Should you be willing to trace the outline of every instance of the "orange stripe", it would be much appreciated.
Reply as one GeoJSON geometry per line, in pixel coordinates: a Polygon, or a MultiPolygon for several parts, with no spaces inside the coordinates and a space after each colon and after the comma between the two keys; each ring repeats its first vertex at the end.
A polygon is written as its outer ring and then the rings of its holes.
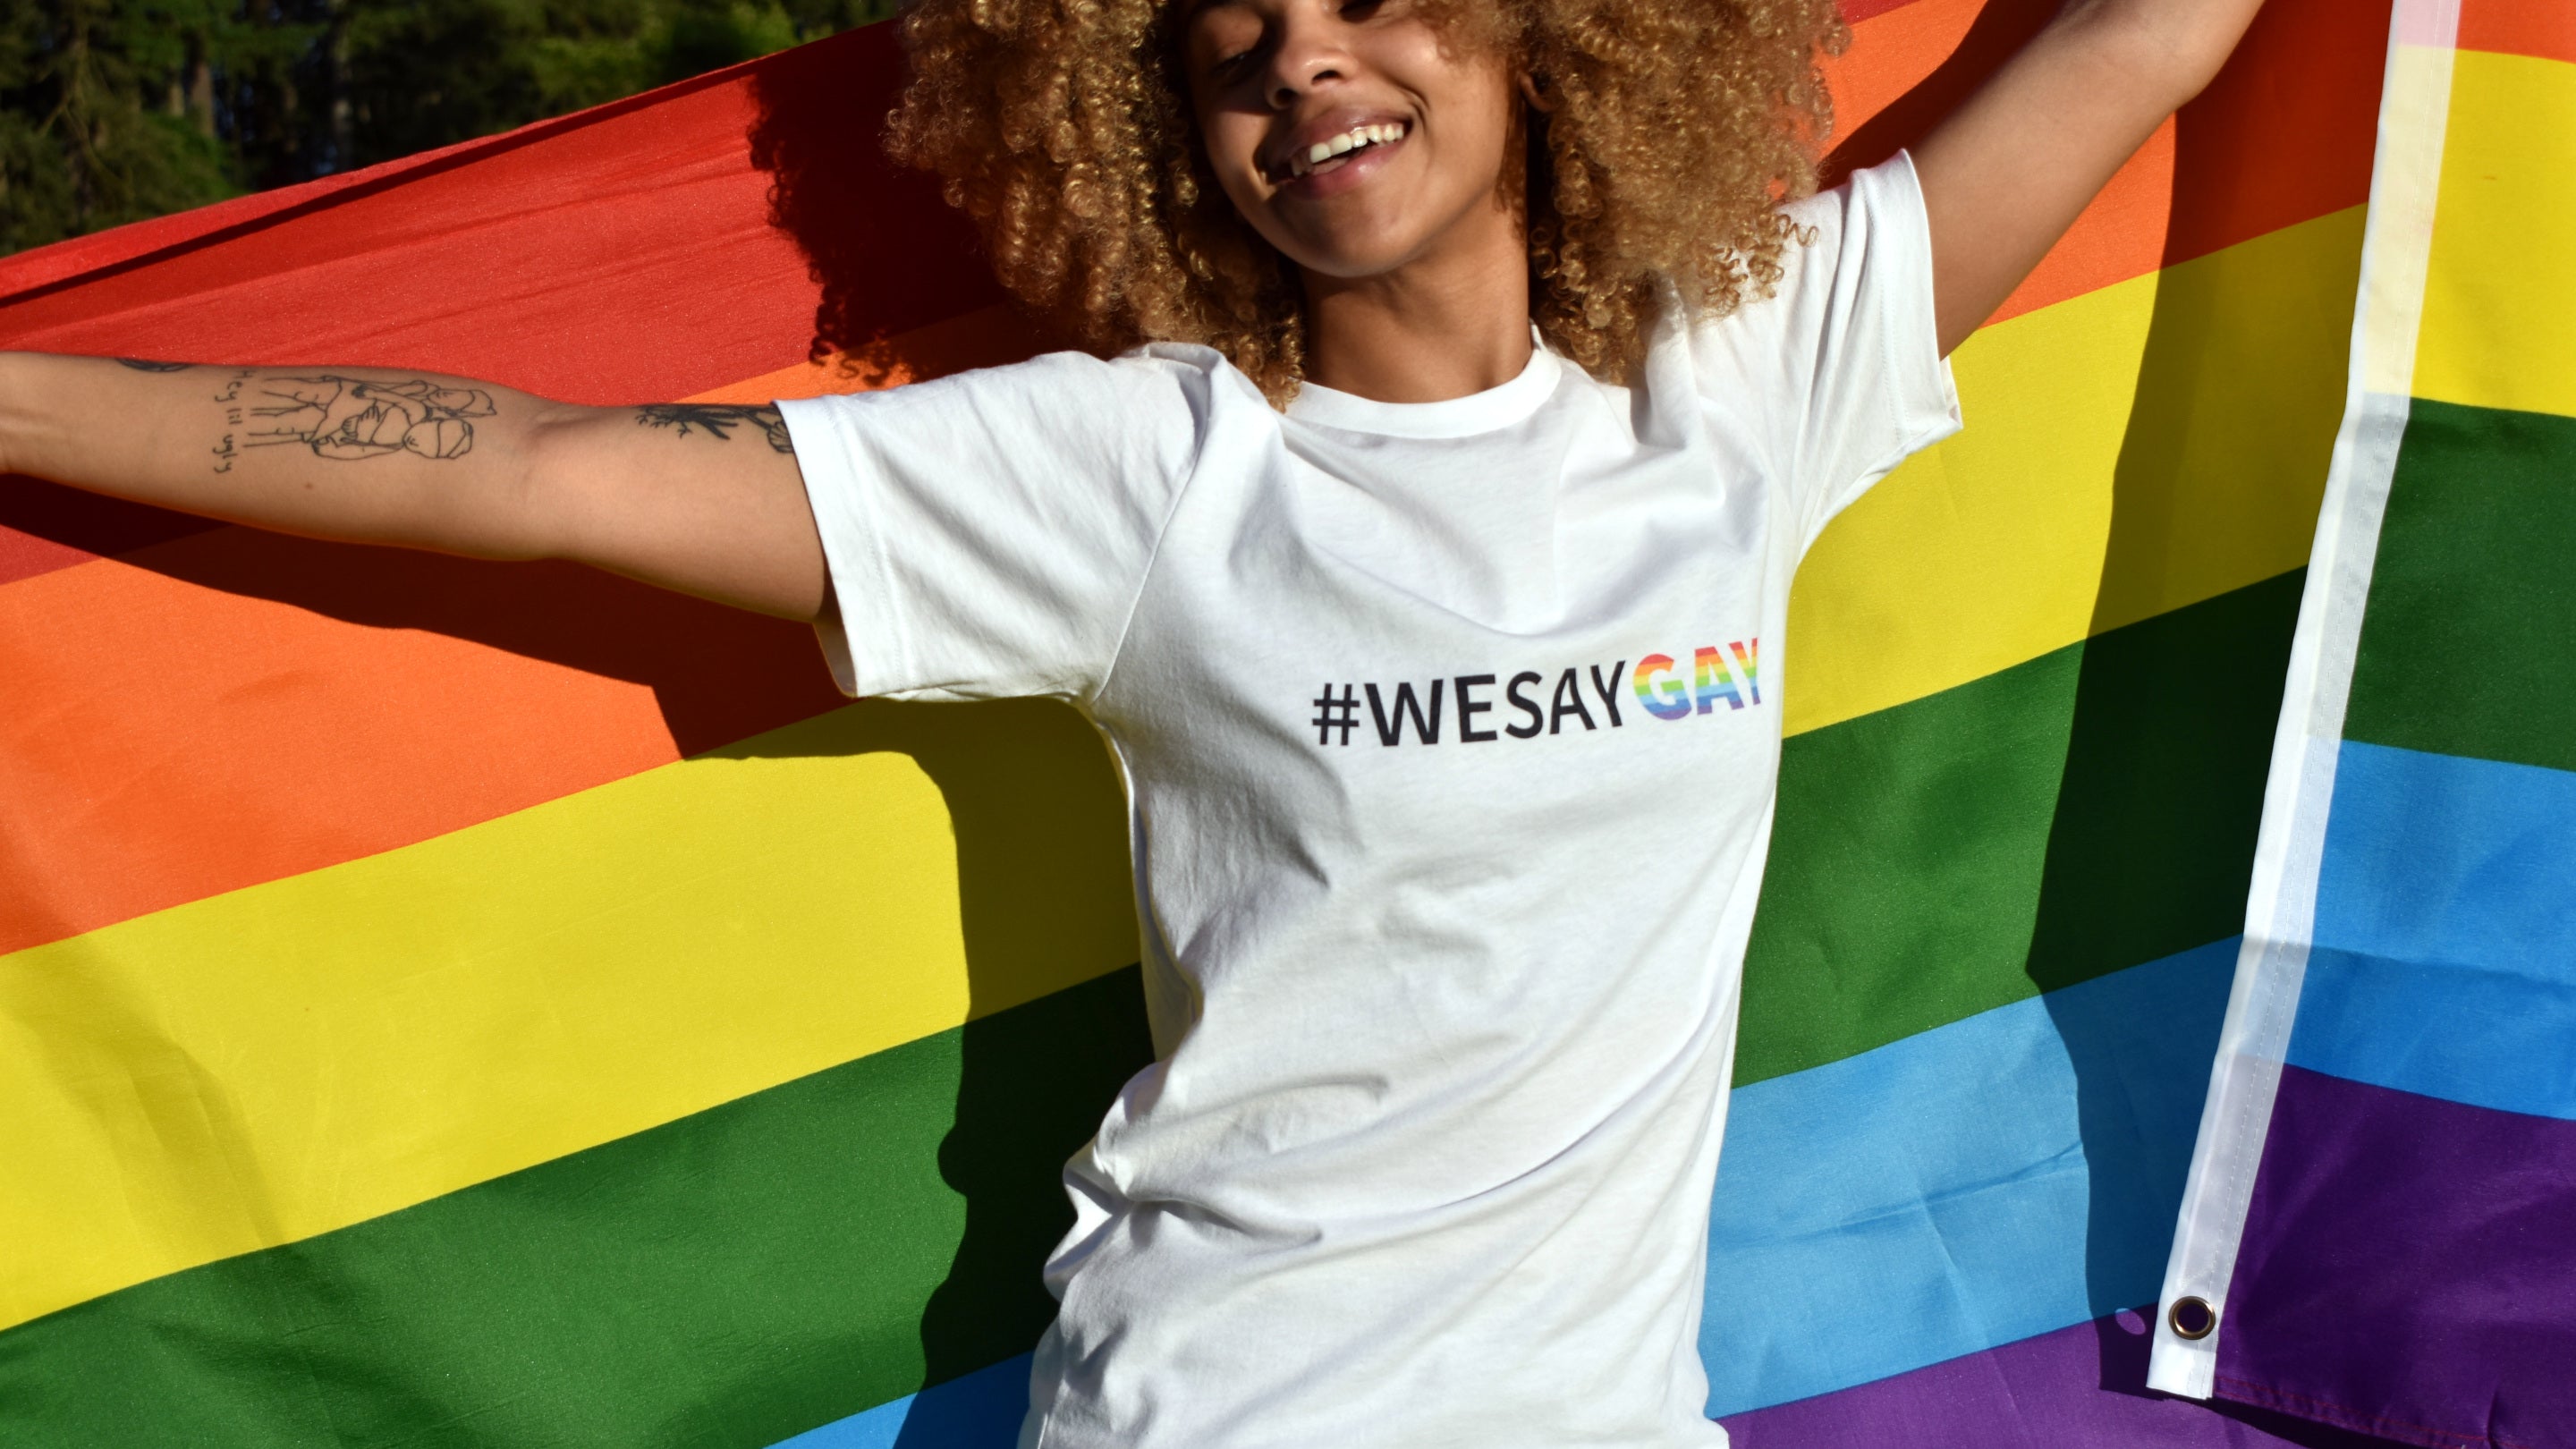
{"type": "MultiPolygon", "coordinates": [[[[2220,77],[2127,163],[1993,319],[2016,316],[2367,200],[2388,16],[2386,0],[2271,0],[2220,77]]],[[[1851,49],[1826,69],[1843,135],[1827,165],[1831,175],[1873,163],[1920,138],[2035,32],[2055,7],[2009,0],[1918,0],[1854,25],[1851,49]]]]}
{"type": "Polygon", "coordinates": [[[1922,83],[1955,52],[1988,0],[1915,0],[1909,4],[1857,19],[1851,24],[1852,42],[1843,54],[1825,61],[1824,74],[1833,102],[1839,133],[1845,136],[1873,119],[1922,83]]]}
{"type": "Polygon", "coordinates": [[[993,306],[915,330],[853,356],[833,354],[820,361],[800,363],[699,395],[690,401],[755,403],[881,388],[1026,359],[1047,347],[1047,341],[1011,308],[993,306]]]}
{"type": "Polygon", "coordinates": [[[23,581],[0,593],[0,669],[14,705],[0,714],[0,954],[202,897],[407,845],[818,713],[837,704],[807,631],[565,566],[488,565],[424,554],[320,544],[229,528],[23,581]]]}
{"type": "Polygon", "coordinates": [[[2470,0],[2463,6],[2456,44],[2461,49],[2499,52],[2576,63],[2576,7],[2563,0],[2470,0]]]}

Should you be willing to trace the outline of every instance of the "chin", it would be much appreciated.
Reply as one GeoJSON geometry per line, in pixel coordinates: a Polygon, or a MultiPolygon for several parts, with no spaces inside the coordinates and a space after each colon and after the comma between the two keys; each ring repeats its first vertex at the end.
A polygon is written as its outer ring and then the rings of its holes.
{"type": "Polygon", "coordinates": [[[1360,225],[1334,228],[1330,235],[1318,236],[1310,232],[1289,237],[1285,245],[1275,236],[1272,244],[1301,270],[1341,280],[1357,280],[1394,273],[1421,254],[1430,239],[1413,234],[1416,228],[1360,225]]]}
{"type": "Polygon", "coordinates": [[[1303,271],[1340,280],[1353,281],[1388,275],[1400,270],[1410,258],[1409,251],[1369,249],[1310,254],[1303,256],[1291,255],[1289,259],[1303,271]]]}

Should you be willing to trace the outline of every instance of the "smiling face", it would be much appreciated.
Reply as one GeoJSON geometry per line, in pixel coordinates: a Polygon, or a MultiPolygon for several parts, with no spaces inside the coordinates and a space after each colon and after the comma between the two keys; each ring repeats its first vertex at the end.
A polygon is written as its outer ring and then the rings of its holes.
{"type": "Polygon", "coordinates": [[[887,135],[895,159],[935,174],[981,232],[998,280],[1036,314],[1103,356],[1157,340],[1209,345],[1281,403],[1309,380],[1327,387],[1367,330],[1440,346],[1484,321],[1491,339],[1534,326],[1554,351],[1603,380],[1633,376],[1673,292],[1694,315],[1721,316],[1767,283],[1782,263],[1777,198],[1805,193],[1815,176],[1809,142],[1831,128],[1815,58],[1839,36],[1836,0],[1380,0],[1374,8],[1322,0],[1153,0],[1107,5],[1045,0],[907,0],[901,34],[912,73],[887,135]],[[1345,165],[1301,179],[1287,149],[1309,120],[1327,137],[1341,124],[1324,113],[1347,103],[1355,123],[1399,126],[1399,141],[1349,153],[1345,165]],[[1507,195],[1527,176],[1515,98],[1524,68],[1535,77],[1525,104],[1546,109],[1545,257],[1507,195]],[[1472,266],[1420,266],[1434,252],[1469,255],[1472,266]],[[1281,255],[1299,266],[1283,287],[1281,255]]]}
{"type": "Polygon", "coordinates": [[[1499,186],[1518,98],[1508,62],[1494,50],[1469,47],[1422,19],[1411,0],[1202,0],[1186,21],[1184,53],[1193,107],[1212,170],[1238,212],[1263,238],[1307,272],[1337,279],[1373,278],[1441,253],[1508,249],[1516,259],[1524,246],[1517,210],[1499,186]]]}

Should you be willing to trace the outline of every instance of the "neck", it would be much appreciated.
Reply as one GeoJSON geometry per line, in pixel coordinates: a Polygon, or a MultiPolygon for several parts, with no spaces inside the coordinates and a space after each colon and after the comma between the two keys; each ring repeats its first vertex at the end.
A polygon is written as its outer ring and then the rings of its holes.
{"type": "Polygon", "coordinates": [[[1316,384],[1381,402],[1410,403],[1448,400],[1497,387],[1521,374],[1532,356],[1527,261],[1522,223],[1515,208],[1500,204],[1472,218],[1427,253],[1387,272],[1359,279],[1305,273],[1308,379],[1316,384]]]}

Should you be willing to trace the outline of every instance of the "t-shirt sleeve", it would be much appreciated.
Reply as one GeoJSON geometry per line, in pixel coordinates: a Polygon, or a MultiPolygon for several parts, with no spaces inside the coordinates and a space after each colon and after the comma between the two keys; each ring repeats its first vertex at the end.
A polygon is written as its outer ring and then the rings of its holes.
{"type": "Polygon", "coordinates": [[[1800,232],[1782,252],[1783,276],[1775,293],[1698,328],[1692,342],[1698,381],[1710,405],[1735,411],[1769,457],[1803,531],[1800,546],[1810,543],[1832,517],[1910,454],[1957,431],[1961,421],[1956,391],[1938,345],[1928,218],[1911,158],[1902,153],[1785,209],[1800,232]]]}
{"type": "Polygon", "coordinates": [[[836,603],[816,629],[837,683],[848,695],[967,700],[1040,694],[1085,700],[1105,681],[1162,533],[1198,451],[1208,412],[1214,355],[1201,349],[1159,348],[1108,361],[1070,352],[872,393],[780,402],[827,558],[836,603]]]}

